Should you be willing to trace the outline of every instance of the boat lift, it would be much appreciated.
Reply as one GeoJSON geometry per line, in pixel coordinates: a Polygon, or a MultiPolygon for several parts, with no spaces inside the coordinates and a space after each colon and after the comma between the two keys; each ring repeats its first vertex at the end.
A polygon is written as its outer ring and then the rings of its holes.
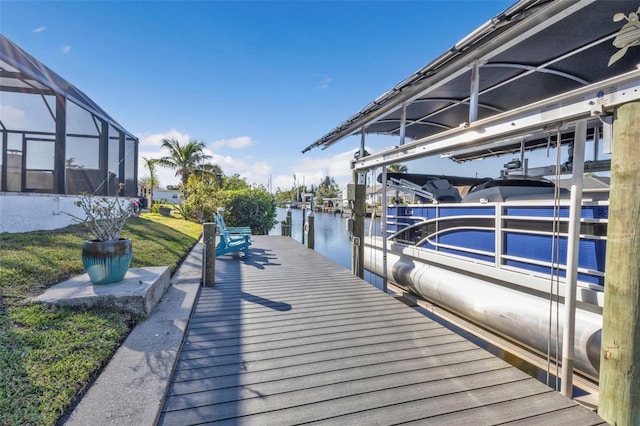
{"type": "Polygon", "coordinates": [[[433,193],[425,190],[421,186],[414,183],[406,179],[401,178],[389,177],[387,181],[388,186],[397,190],[416,195],[428,201],[434,201],[435,197],[433,193]]]}

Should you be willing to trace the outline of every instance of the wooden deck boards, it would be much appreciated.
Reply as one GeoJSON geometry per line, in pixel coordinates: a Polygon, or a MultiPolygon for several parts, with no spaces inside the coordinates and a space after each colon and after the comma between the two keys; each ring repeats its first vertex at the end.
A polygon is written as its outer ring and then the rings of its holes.
{"type": "Polygon", "coordinates": [[[249,258],[225,256],[216,259],[216,285],[201,290],[158,422],[161,426],[218,423],[251,425],[319,423],[334,424],[390,424],[409,423],[448,424],[541,424],[586,425],[605,424],[597,415],[567,399],[499,359],[354,276],[348,271],[289,238],[281,237],[254,237],[249,258]]]}

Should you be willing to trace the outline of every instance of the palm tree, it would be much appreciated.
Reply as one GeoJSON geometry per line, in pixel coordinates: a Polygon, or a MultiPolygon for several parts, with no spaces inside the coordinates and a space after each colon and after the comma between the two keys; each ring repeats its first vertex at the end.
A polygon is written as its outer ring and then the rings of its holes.
{"type": "Polygon", "coordinates": [[[149,179],[146,183],[147,189],[149,189],[149,194],[148,207],[151,207],[153,200],[153,189],[159,186],[159,182],[156,175],[156,166],[159,161],[155,159],[151,159],[144,157],[142,157],[145,166],[149,172],[149,179]]]}
{"type": "Polygon", "coordinates": [[[198,141],[191,141],[183,145],[175,138],[166,138],[162,140],[162,147],[169,151],[169,155],[161,158],[157,160],[157,164],[163,167],[171,168],[175,170],[175,175],[180,176],[183,187],[186,188],[187,182],[190,174],[201,164],[207,159],[211,158],[211,156],[204,154],[205,143],[198,141]]]}
{"type": "Polygon", "coordinates": [[[409,168],[405,165],[398,163],[394,163],[390,165],[389,165],[387,169],[388,172],[395,173],[407,173],[408,169],[409,168]]]}
{"type": "Polygon", "coordinates": [[[216,189],[221,189],[223,184],[223,179],[224,175],[223,171],[219,165],[215,164],[206,163],[198,166],[193,172],[194,175],[205,182],[210,185],[215,185],[216,189]]]}
{"type": "Polygon", "coordinates": [[[322,179],[320,183],[316,192],[316,196],[319,200],[327,198],[335,198],[339,191],[339,187],[336,182],[334,178],[327,176],[322,179]]]}

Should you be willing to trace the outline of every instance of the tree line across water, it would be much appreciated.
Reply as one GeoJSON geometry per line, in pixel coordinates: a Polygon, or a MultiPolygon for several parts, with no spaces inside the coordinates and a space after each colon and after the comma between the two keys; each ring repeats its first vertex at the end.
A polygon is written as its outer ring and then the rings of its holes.
{"type": "Polygon", "coordinates": [[[254,234],[266,235],[276,222],[276,202],[302,201],[302,194],[311,192],[315,194],[317,202],[321,203],[323,198],[336,198],[340,193],[339,187],[333,178],[327,176],[316,186],[295,185],[291,188],[283,190],[278,188],[273,195],[262,185],[250,185],[239,175],[226,176],[218,165],[206,162],[212,158],[204,152],[205,144],[199,141],[192,141],[182,144],[176,138],[164,138],[161,145],[170,153],[166,156],[156,159],[142,158],[149,175],[140,179],[140,186],[146,189],[151,196],[148,204],[152,211],[158,208],[158,204],[153,202],[153,189],[160,187],[157,175],[157,167],[171,168],[180,179],[179,185],[166,189],[177,189],[181,191],[184,202],[173,207],[180,216],[187,220],[202,223],[213,220],[213,215],[221,206],[224,210],[224,218],[227,226],[249,226],[254,234]]]}

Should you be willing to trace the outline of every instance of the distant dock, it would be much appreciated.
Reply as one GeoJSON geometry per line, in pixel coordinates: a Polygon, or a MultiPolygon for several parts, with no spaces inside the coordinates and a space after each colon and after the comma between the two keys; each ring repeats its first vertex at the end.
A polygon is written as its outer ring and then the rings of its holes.
{"type": "Polygon", "coordinates": [[[193,311],[184,342],[158,421],[158,425],[184,425],[216,422],[249,425],[319,423],[332,424],[396,424],[408,422],[487,425],[508,423],[582,425],[606,425],[598,415],[568,399],[527,375],[353,275],[347,270],[290,238],[254,236],[249,258],[228,255],[216,258],[216,285],[202,289],[193,311]]]}

